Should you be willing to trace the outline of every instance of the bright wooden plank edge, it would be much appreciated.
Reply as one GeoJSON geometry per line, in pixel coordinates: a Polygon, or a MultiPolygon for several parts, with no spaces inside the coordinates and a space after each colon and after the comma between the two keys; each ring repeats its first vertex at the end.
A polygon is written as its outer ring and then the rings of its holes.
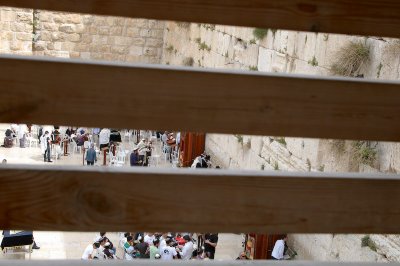
{"type": "Polygon", "coordinates": [[[395,175],[373,175],[269,172],[238,172],[222,170],[162,169],[140,169],[80,168],[29,166],[6,166],[0,168],[0,228],[9,229],[55,230],[60,231],[164,231],[222,232],[295,233],[400,233],[400,206],[387,202],[398,202],[400,198],[400,178],[395,175]]]}
{"type": "Polygon", "coordinates": [[[70,60],[55,58],[37,58],[2,55],[0,59],[0,85],[8,90],[0,99],[0,123],[23,123],[69,125],[96,127],[156,129],[214,133],[231,133],[260,135],[370,140],[400,141],[400,81],[373,81],[353,79],[245,72],[134,64],[70,60]]]}
{"type": "Polygon", "coordinates": [[[53,260],[41,261],[33,260],[29,261],[11,260],[0,261],[0,266],[23,266],[27,265],[34,266],[48,266],[52,265],[57,266],[71,266],[94,265],[143,265],[147,266],[158,265],[172,266],[179,265],[185,266],[188,265],[197,266],[204,265],[227,266],[252,265],[253,266],[278,265],[285,266],[374,266],[387,265],[387,263],[355,262],[323,262],[301,261],[279,261],[279,262],[268,260],[270,261],[217,261],[219,260],[211,261],[203,261],[193,260],[189,261],[175,260],[171,262],[152,260],[142,260],[126,261],[118,260],[96,261],[81,261],[75,260],[61,261],[53,260]]]}
{"type": "Polygon", "coordinates": [[[360,1],[324,0],[326,1],[310,0],[305,3],[293,0],[269,1],[246,0],[244,4],[242,0],[218,1],[192,0],[179,1],[131,0],[111,0],[113,1],[81,0],[0,0],[0,5],[7,6],[54,10],[61,11],[132,17],[165,20],[188,21],[206,23],[256,27],[274,29],[283,29],[318,32],[340,33],[360,35],[395,37],[400,37],[398,26],[400,22],[400,3],[396,0],[387,0],[383,2],[378,0],[360,1]]]}

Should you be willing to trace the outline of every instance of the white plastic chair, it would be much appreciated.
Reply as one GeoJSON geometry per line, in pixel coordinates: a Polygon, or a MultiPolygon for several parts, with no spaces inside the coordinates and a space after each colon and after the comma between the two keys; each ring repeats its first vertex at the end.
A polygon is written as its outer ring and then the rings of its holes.
{"type": "Polygon", "coordinates": [[[39,142],[37,138],[33,138],[35,137],[30,133],[28,133],[26,139],[26,140],[28,143],[29,147],[32,147],[34,144],[36,148],[37,146],[38,148],[39,142]]]}

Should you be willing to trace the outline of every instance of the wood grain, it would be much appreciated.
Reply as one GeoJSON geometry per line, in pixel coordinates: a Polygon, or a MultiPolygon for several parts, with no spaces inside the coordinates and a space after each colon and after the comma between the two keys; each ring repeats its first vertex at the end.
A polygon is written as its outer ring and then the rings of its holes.
{"type": "Polygon", "coordinates": [[[266,172],[236,172],[221,170],[198,170],[154,169],[144,168],[111,170],[103,167],[91,168],[58,168],[38,166],[15,167],[7,166],[0,168],[1,183],[0,190],[0,228],[9,229],[78,231],[151,231],[171,232],[182,231],[280,233],[400,233],[400,206],[395,203],[400,201],[400,180],[397,176],[337,174],[266,172]]]}
{"type": "Polygon", "coordinates": [[[42,59],[12,56],[0,56],[0,83],[4,92],[0,98],[0,123],[23,123],[69,125],[97,127],[129,128],[179,130],[189,132],[255,134],[262,135],[346,139],[400,141],[400,82],[385,82],[348,79],[254,73],[235,71],[223,71],[150,65],[136,65],[98,62],[98,63],[60,59],[42,59]]]}
{"type": "Polygon", "coordinates": [[[92,0],[0,0],[0,5],[7,6],[24,7],[62,11],[143,18],[165,20],[188,21],[195,22],[277,29],[282,29],[317,32],[325,32],[393,37],[400,37],[399,27],[400,23],[400,2],[396,0],[387,0],[383,1],[375,0],[354,1],[350,0],[282,0],[278,1],[240,0],[219,1],[205,0],[110,0],[106,1],[92,0]]]}

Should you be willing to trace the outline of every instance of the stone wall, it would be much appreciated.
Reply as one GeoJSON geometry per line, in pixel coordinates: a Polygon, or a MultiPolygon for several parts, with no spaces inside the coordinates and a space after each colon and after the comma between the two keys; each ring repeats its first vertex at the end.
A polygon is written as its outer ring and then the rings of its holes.
{"type": "Polygon", "coordinates": [[[33,26],[32,21],[33,15],[33,11],[28,9],[17,9],[4,7],[0,7],[0,53],[16,54],[21,55],[32,55],[32,37],[33,26]]]}
{"type": "Polygon", "coordinates": [[[50,12],[46,11],[39,11],[37,17],[38,21],[37,40],[34,45],[34,55],[41,55],[56,56],[76,58],[149,63],[160,63],[163,41],[164,23],[152,20],[123,18],[119,17],[109,17],[50,12]]]}
{"type": "MultiPolygon", "coordinates": [[[[365,43],[369,47],[370,60],[357,71],[357,75],[362,75],[366,78],[399,80],[400,76],[400,44],[398,40],[372,37],[368,38],[331,34],[320,34],[288,31],[270,30],[261,38],[257,38],[253,28],[247,28],[191,23],[180,23],[168,22],[166,26],[162,63],[169,64],[214,68],[235,69],[268,72],[290,73],[310,75],[331,75],[330,67],[340,48],[352,41],[365,43]]],[[[206,143],[206,151],[211,155],[214,166],[219,165],[224,168],[237,169],[340,172],[384,172],[397,173],[400,169],[400,144],[392,143],[374,142],[370,143],[371,151],[376,151],[376,159],[371,162],[360,161],[356,156],[360,151],[357,142],[351,141],[253,136],[207,134],[206,143]]],[[[361,247],[361,235],[290,235],[290,242],[298,254],[297,259],[360,261],[400,261],[399,242],[398,236],[380,235],[370,236],[378,251],[374,251],[367,247],[361,247]]]]}
{"type": "Polygon", "coordinates": [[[0,12],[1,37],[0,48],[0,53],[5,53],[31,55],[100,60],[106,60],[147,63],[160,63],[163,43],[164,27],[164,22],[152,20],[97,16],[35,10],[18,9],[1,7],[0,12]]]}

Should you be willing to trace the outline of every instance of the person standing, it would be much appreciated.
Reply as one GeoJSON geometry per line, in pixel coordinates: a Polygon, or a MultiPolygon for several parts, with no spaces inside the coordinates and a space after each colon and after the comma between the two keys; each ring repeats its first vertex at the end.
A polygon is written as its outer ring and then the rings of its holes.
{"type": "Polygon", "coordinates": [[[25,148],[26,134],[28,133],[28,129],[26,124],[20,124],[18,130],[18,137],[20,145],[20,148],[25,148]]]}
{"type": "Polygon", "coordinates": [[[98,148],[99,146],[99,140],[100,128],[93,128],[92,135],[93,133],[93,141],[98,148]]]}
{"type": "Polygon", "coordinates": [[[218,234],[210,233],[206,233],[204,237],[204,250],[206,254],[209,259],[214,259],[216,247],[217,247],[218,239],[218,234]]]}
{"type": "Polygon", "coordinates": [[[109,146],[110,140],[111,131],[107,128],[103,128],[100,132],[99,134],[99,138],[100,150],[109,146]]]}
{"type": "Polygon", "coordinates": [[[284,258],[284,256],[285,244],[287,240],[287,235],[283,235],[281,239],[277,240],[274,246],[271,256],[272,260],[283,260],[284,258]]]}
{"type": "Polygon", "coordinates": [[[96,161],[97,161],[96,152],[94,148],[94,143],[91,143],[89,148],[86,153],[86,157],[87,165],[92,166],[93,166],[96,161]]]}
{"type": "Polygon", "coordinates": [[[42,139],[42,144],[44,148],[44,162],[52,162],[50,158],[51,154],[51,140],[50,136],[49,131],[45,131],[45,133],[42,139]]]}

